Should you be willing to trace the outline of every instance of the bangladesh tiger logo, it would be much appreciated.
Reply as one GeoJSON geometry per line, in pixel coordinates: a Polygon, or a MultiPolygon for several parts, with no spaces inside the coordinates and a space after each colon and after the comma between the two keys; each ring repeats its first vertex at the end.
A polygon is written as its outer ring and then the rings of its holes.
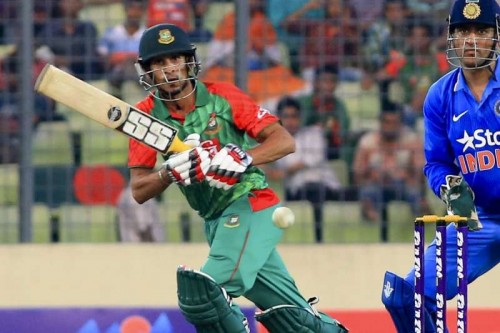
{"type": "Polygon", "coordinates": [[[238,227],[240,224],[239,220],[239,216],[237,215],[230,215],[228,219],[224,224],[225,227],[232,228],[238,227]]]}
{"type": "Polygon", "coordinates": [[[204,132],[204,133],[209,135],[213,135],[219,132],[222,126],[218,124],[216,114],[215,112],[212,112],[208,120],[207,126],[204,132]]]}
{"type": "Polygon", "coordinates": [[[159,31],[159,37],[158,42],[162,44],[169,44],[173,42],[174,42],[175,38],[176,37],[172,36],[171,31],[168,29],[163,29],[159,31]]]}

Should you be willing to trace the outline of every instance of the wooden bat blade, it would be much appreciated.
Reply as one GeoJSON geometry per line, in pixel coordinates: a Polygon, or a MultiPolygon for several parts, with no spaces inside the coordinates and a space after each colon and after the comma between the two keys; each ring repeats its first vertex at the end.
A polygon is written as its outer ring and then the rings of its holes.
{"type": "Polygon", "coordinates": [[[147,145],[163,154],[170,152],[180,152],[193,148],[181,141],[177,136],[177,129],[165,123],[113,96],[63,71],[52,65],[47,64],[38,77],[35,84],[36,91],[83,114],[91,119],[147,145]]]}

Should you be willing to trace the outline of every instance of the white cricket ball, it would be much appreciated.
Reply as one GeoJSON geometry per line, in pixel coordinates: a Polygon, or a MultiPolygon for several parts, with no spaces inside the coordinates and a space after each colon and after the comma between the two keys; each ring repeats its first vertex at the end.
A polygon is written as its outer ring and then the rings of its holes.
{"type": "Polygon", "coordinates": [[[295,220],[295,216],[293,212],[290,208],[286,207],[280,207],[274,210],[272,217],[273,221],[276,226],[282,229],[284,229],[288,228],[294,224],[295,220]]]}

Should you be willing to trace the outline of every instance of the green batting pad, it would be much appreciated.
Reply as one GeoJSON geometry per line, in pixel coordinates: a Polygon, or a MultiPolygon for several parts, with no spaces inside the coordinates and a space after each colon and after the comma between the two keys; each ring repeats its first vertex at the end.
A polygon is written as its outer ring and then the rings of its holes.
{"type": "Polygon", "coordinates": [[[178,304],[186,320],[195,326],[198,333],[248,333],[249,331],[246,319],[241,312],[231,309],[232,302],[231,298],[222,287],[217,284],[212,278],[205,273],[180,267],[177,271],[178,295],[178,304]]]}

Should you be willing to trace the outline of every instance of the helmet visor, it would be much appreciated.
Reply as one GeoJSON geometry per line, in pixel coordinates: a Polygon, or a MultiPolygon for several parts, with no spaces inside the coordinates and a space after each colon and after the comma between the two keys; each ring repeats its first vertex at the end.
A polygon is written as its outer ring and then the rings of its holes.
{"type": "Polygon", "coordinates": [[[454,66],[466,69],[472,69],[486,67],[496,60],[498,56],[498,28],[484,25],[459,25],[451,29],[448,35],[447,42],[448,45],[446,54],[449,63],[454,66]]]}

